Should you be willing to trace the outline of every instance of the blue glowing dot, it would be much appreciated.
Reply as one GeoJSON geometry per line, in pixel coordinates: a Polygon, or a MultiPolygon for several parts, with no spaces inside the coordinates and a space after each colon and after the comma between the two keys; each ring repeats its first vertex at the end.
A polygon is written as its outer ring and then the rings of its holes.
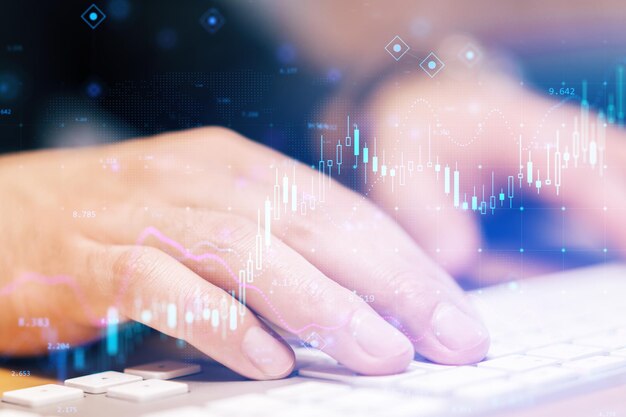
{"type": "Polygon", "coordinates": [[[565,211],[566,209],[565,205],[564,207],[563,205],[561,208],[562,211],[565,211]]]}
{"type": "Polygon", "coordinates": [[[93,82],[87,86],[87,93],[89,97],[95,98],[101,95],[102,91],[102,87],[97,83],[93,82]]]}
{"type": "Polygon", "coordinates": [[[207,21],[209,25],[214,26],[217,22],[217,18],[214,16],[210,16],[207,21]]]}
{"type": "Polygon", "coordinates": [[[470,50],[468,50],[465,55],[467,60],[473,60],[475,56],[474,51],[470,50]]]}
{"type": "Polygon", "coordinates": [[[562,248],[561,251],[563,253],[567,252],[566,251],[566,248],[562,248]]]}
{"type": "Polygon", "coordinates": [[[89,19],[93,21],[97,20],[98,16],[98,14],[94,12],[91,12],[89,15],[89,19]]]}
{"type": "Polygon", "coordinates": [[[524,211],[524,206],[520,206],[519,210],[520,208],[520,211],[524,211]]]}
{"type": "Polygon", "coordinates": [[[433,69],[435,69],[437,65],[435,61],[431,60],[432,61],[429,61],[427,65],[428,65],[428,68],[432,70],[433,69]]]}
{"type": "Polygon", "coordinates": [[[607,247],[606,249],[605,247],[603,250],[604,253],[607,253],[608,251],[607,247]]]}
{"type": "Polygon", "coordinates": [[[524,248],[520,248],[519,252],[520,250],[520,253],[522,253],[524,252],[524,248]]]}
{"type": "Polygon", "coordinates": [[[402,48],[400,44],[394,44],[393,47],[393,51],[396,52],[400,52],[402,48]]]}

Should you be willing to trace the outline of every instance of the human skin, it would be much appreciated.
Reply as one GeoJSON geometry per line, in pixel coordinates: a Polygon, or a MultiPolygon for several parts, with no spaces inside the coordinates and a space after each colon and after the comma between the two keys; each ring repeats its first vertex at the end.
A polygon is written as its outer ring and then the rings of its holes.
{"type": "MultiPolygon", "coordinates": [[[[373,126],[370,133],[377,137],[379,149],[394,149],[396,155],[403,153],[406,160],[418,160],[417,146],[422,145],[424,159],[427,146],[427,128],[438,123],[449,133],[432,137],[433,151],[443,163],[461,171],[461,195],[472,195],[474,186],[486,185],[490,195],[491,172],[495,172],[495,191],[507,190],[507,176],[515,177],[516,209],[520,204],[520,190],[528,198],[540,201],[543,207],[563,209],[559,214],[564,219],[550,229],[527,232],[541,234],[558,233],[566,246],[578,246],[599,252],[609,247],[613,256],[626,256],[626,234],[622,225],[626,210],[626,136],[622,129],[609,125],[593,111],[589,112],[590,134],[600,143],[600,129],[605,137],[604,168],[600,176],[600,162],[593,166],[583,163],[582,150],[577,169],[571,156],[568,168],[562,170],[561,185],[557,194],[554,184],[554,157],[558,131],[560,152],[573,152],[572,134],[576,129],[581,132],[581,106],[576,100],[563,103],[531,91],[515,79],[500,72],[477,68],[461,76],[452,67],[448,73],[439,74],[437,81],[413,75],[395,76],[380,85],[363,106],[373,126]],[[548,146],[550,149],[552,186],[544,184],[540,193],[526,182],[526,162],[531,151],[535,177],[539,168],[544,183],[546,178],[548,146]],[[518,188],[519,154],[519,136],[522,140],[523,190],[518,188]]],[[[432,169],[415,176],[405,190],[393,193],[389,187],[374,187],[369,195],[401,224],[407,231],[435,260],[452,274],[481,275],[483,283],[499,281],[507,272],[498,266],[488,273],[478,274],[478,251],[484,244],[477,221],[479,216],[452,207],[452,196],[444,194],[442,178],[438,181],[432,169]]],[[[536,266],[528,264],[528,275],[533,275],[536,266]]]]}
{"type": "MultiPolygon", "coordinates": [[[[47,317],[58,341],[76,346],[100,335],[111,306],[117,308],[121,320],[135,320],[190,343],[204,353],[241,374],[256,380],[286,377],[294,367],[293,351],[260,320],[258,316],[305,339],[315,332],[328,342],[323,350],[348,367],[365,374],[388,374],[402,371],[413,358],[414,350],[441,363],[460,364],[479,361],[488,349],[489,337],[463,293],[446,273],[432,262],[403,230],[367,200],[336,183],[327,190],[326,201],[304,215],[284,212],[282,221],[272,223],[272,245],[264,254],[264,266],[247,293],[246,312],[234,331],[216,332],[206,320],[196,319],[185,323],[183,317],[199,302],[212,309],[232,302],[228,293],[238,288],[230,272],[242,268],[242,260],[255,246],[258,210],[274,186],[274,167],[284,167],[286,157],[222,128],[202,128],[117,144],[82,149],[50,150],[6,155],[0,158],[0,187],[3,196],[2,245],[0,296],[2,303],[0,352],[5,355],[28,355],[45,353],[51,334],[43,329],[18,326],[20,318],[47,317]],[[179,323],[172,327],[158,305],[175,304],[179,323]],[[149,321],[141,310],[156,305],[149,321]],[[204,260],[195,255],[208,253],[215,255],[204,260]],[[353,293],[370,296],[366,302],[353,293]],[[290,284],[273,285],[273,280],[290,284]]],[[[298,181],[305,185],[318,174],[302,164],[288,165],[298,181]]]]}

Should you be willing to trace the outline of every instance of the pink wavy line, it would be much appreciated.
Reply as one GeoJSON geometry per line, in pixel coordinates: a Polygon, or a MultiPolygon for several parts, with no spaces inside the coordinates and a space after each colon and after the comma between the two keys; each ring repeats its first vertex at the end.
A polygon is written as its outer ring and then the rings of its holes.
{"type": "MultiPolygon", "coordinates": [[[[66,285],[70,287],[79,301],[83,310],[87,315],[90,322],[97,327],[102,327],[105,323],[104,319],[98,317],[86,300],[87,298],[75,279],[69,276],[60,275],[56,276],[47,276],[30,272],[23,274],[18,278],[0,289],[0,296],[7,296],[20,286],[29,282],[35,282],[47,285],[66,285]]],[[[152,236],[181,253],[184,258],[199,262],[207,260],[218,263],[235,283],[240,284],[240,280],[223,258],[210,252],[194,255],[178,242],[164,234],[151,225],[141,233],[137,241],[138,251],[145,241],[152,236]]],[[[260,296],[276,316],[283,328],[294,334],[298,334],[310,328],[316,328],[324,330],[336,330],[346,325],[348,321],[334,326],[326,326],[313,322],[298,328],[291,327],[261,288],[243,281],[243,286],[247,289],[254,291],[260,296]]],[[[414,343],[424,338],[412,338],[403,326],[392,316],[382,316],[388,321],[393,320],[399,330],[414,343]]],[[[131,273],[124,275],[123,285],[117,295],[115,304],[119,306],[121,296],[125,293],[131,273]]]]}
{"type": "MultiPolygon", "coordinates": [[[[325,330],[335,330],[347,324],[345,323],[335,326],[325,326],[315,323],[311,323],[299,328],[293,328],[286,322],[282,315],[271,302],[263,290],[254,285],[244,282],[242,283],[237,275],[233,271],[223,258],[219,256],[209,252],[198,255],[195,255],[187,251],[185,247],[173,239],[165,235],[153,226],[150,226],[143,231],[138,240],[137,245],[143,244],[148,237],[153,236],[164,243],[179,251],[183,256],[183,258],[190,259],[198,262],[206,260],[214,261],[222,266],[232,280],[238,285],[243,284],[244,287],[258,293],[276,316],[281,325],[287,330],[295,334],[299,333],[313,327],[319,328],[325,330]]],[[[125,282],[124,286],[128,285],[125,282]]],[[[125,279],[127,281],[128,275],[125,279]]]]}

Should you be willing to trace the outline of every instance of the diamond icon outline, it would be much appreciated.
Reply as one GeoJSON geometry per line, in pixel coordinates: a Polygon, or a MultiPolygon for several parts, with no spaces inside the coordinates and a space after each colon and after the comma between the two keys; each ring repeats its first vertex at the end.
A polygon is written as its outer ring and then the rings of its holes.
{"type": "Polygon", "coordinates": [[[224,26],[225,20],[223,16],[218,9],[214,8],[209,8],[200,18],[200,23],[205,30],[211,34],[213,34],[220,30],[224,26]]]}
{"type": "Polygon", "coordinates": [[[105,13],[93,3],[83,13],[81,16],[82,19],[92,30],[98,27],[107,17],[105,13]]]}
{"type": "Polygon", "coordinates": [[[430,78],[433,78],[445,67],[445,63],[440,59],[438,57],[434,52],[430,52],[421,62],[419,66],[430,78]]]}
{"type": "Polygon", "coordinates": [[[396,35],[385,47],[385,49],[397,62],[411,49],[409,45],[404,42],[400,36],[396,35]],[[398,46],[400,50],[395,50],[398,46]]]}
{"type": "Polygon", "coordinates": [[[323,350],[326,345],[327,345],[326,341],[322,336],[315,332],[312,332],[306,339],[304,342],[304,347],[309,350],[313,349],[314,350],[323,350]]]}

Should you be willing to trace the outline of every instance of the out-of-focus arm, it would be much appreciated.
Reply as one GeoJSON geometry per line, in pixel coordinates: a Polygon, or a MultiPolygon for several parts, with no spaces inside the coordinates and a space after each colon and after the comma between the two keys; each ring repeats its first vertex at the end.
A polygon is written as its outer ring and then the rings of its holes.
{"type": "Polygon", "coordinates": [[[518,1],[476,0],[472,1],[444,0],[433,1],[417,0],[297,0],[257,0],[246,2],[230,2],[251,18],[251,24],[263,23],[278,39],[294,42],[299,53],[321,68],[337,67],[355,79],[375,73],[389,63],[385,54],[376,53],[376,48],[383,48],[396,34],[400,35],[415,49],[426,49],[452,33],[465,33],[490,46],[512,45],[534,48],[556,45],[591,42],[597,43],[598,39],[613,42],[623,41],[623,25],[626,20],[626,3],[620,0],[574,1],[559,0],[553,1],[538,0],[518,1]]]}

